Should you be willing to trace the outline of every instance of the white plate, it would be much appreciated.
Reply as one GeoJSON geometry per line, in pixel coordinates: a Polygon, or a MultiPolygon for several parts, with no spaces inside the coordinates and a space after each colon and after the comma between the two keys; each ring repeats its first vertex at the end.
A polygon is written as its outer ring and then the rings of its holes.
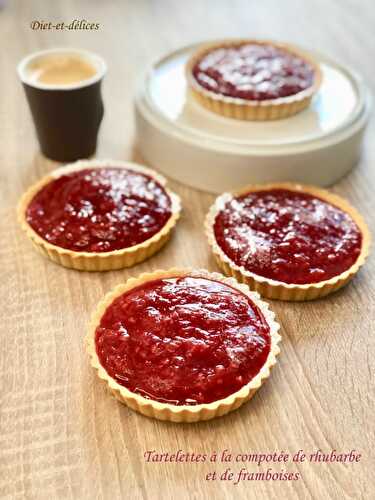
{"type": "Polygon", "coordinates": [[[192,51],[196,49],[197,45],[183,48],[165,57],[152,66],[141,83],[136,102],[137,134],[141,153],[151,164],[166,174],[182,182],[206,191],[217,192],[237,188],[247,183],[289,180],[324,185],[332,184],[348,171],[357,161],[364,128],[366,124],[370,107],[368,93],[359,77],[320,54],[312,53],[321,65],[323,79],[321,87],[309,108],[294,116],[286,119],[266,122],[253,122],[230,119],[215,114],[201,107],[188,92],[185,74],[185,64],[192,51]]]}

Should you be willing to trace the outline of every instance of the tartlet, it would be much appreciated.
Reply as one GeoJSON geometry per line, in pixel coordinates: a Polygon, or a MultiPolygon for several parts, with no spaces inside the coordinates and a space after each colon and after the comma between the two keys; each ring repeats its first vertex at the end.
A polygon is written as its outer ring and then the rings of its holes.
{"type": "Polygon", "coordinates": [[[55,262],[66,267],[86,271],[107,271],[132,266],[150,257],[167,242],[180,214],[180,198],[165,187],[166,182],[164,178],[152,170],[134,163],[111,160],[84,160],[56,169],[27,190],[20,200],[18,207],[18,220],[37,250],[55,262]]]}
{"type": "Polygon", "coordinates": [[[344,199],[326,190],[311,186],[289,183],[275,183],[271,184],[248,186],[235,193],[226,193],[218,197],[206,216],[206,233],[215,258],[218,265],[225,274],[235,277],[238,281],[248,284],[251,289],[259,292],[261,296],[273,299],[297,301],[316,299],[327,295],[337,290],[349,282],[363,264],[369,252],[370,244],[370,233],[361,215],[344,199]]]}
{"type": "Polygon", "coordinates": [[[303,51],[289,44],[263,40],[228,39],[202,45],[189,59],[186,66],[187,81],[194,98],[204,107],[215,113],[226,117],[243,120],[274,120],[289,117],[308,107],[314,94],[318,91],[322,78],[319,64],[303,51]]]}
{"type": "Polygon", "coordinates": [[[250,399],[268,376],[279,352],[279,326],[265,302],[261,301],[258,294],[250,291],[246,285],[237,283],[234,279],[202,270],[171,269],[142,275],[118,286],[100,302],[92,318],[86,343],[92,366],[96,369],[99,377],[105,381],[117,399],[131,408],[149,417],[177,422],[195,422],[221,416],[237,408],[250,399]]]}

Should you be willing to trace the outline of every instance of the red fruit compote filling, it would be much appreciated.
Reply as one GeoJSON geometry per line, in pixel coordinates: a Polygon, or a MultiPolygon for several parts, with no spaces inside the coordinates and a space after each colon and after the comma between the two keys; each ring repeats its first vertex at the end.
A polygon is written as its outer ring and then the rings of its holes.
{"type": "Polygon", "coordinates": [[[119,296],[106,310],[96,331],[96,350],[101,364],[112,378],[133,392],[153,400],[176,405],[192,405],[213,402],[224,398],[237,391],[257,375],[266,361],[270,350],[270,328],[259,308],[243,293],[221,282],[199,277],[180,277],[160,279],[148,282],[119,296]]]}
{"type": "Polygon", "coordinates": [[[43,187],[34,197],[29,204],[26,211],[26,220],[36,233],[51,244],[78,252],[106,252],[130,247],[139,244],[155,235],[166,223],[171,215],[171,199],[161,184],[149,176],[130,169],[108,167],[79,170],[56,178],[43,187]]]}
{"type": "Polygon", "coordinates": [[[221,95],[248,100],[269,100],[294,95],[312,86],[314,82],[315,72],[313,66],[300,57],[286,50],[267,44],[245,43],[238,46],[217,48],[207,53],[193,65],[192,73],[197,82],[207,90],[221,95]]]}
{"type": "Polygon", "coordinates": [[[275,189],[245,194],[227,201],[217,215],[214,224],[215,239],[222,250],[234,263],[257,275],[290,284],[308,284],[327,280],[344,272],[355,263],[361,251],[362,235],[360,230],[349,214],[325,201],[309,194],[282,189],[275,189]]]}

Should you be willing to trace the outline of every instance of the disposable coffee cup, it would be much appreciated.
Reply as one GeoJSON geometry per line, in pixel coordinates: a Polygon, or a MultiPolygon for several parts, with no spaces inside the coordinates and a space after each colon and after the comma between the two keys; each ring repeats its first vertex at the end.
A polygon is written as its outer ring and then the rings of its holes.
{"type": "Polygon", "coordinates": [[[101,83],[107,68],[104,60],[97,55],[84,50],[59,48],[36,52],[24,58],[19,64],[17,69],[19,77],[23,85],[31,112],[41,150],[44,155],[50,159],[61,162],[68,162],[94,155],[97,145],[97,136],[104,112],[101,90],[101,83]]]}

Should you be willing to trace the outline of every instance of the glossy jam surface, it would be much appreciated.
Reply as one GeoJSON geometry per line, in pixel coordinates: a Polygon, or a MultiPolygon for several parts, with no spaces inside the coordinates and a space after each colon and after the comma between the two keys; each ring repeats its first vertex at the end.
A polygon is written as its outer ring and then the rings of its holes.
{"type": "Polygon", "coordinates": [[[45,185],[34,197],[26,210],[26,220],[38,235],[53,245],[80,252],[106,252],[130,247],[149,239],[163,227],[171,216],[171,199],[162,186],[148,175],[123,168],[107,168],[84,169],[60,177],[45,185]]]}
{"type": "Polygon", "coordinates": [[[111,377],[131,391],[150,399],[177,405],[190,405],[213,402],[234,393],[249,382],[260,370],[265,363],[270,350],[270,329],[260,310],[247,296],[227,285],[210,279],[193,277],[182,277],[151,281],[120,296],[107,309],[96,331],[96,350],[101,363],[111,377]]]}
{"type": "Polygon", "coordinates": [[[294,95],[313,85],[315,69],[305,60],[285,50],[271,45],[248,43],[236,47],[217,48],[204,55],[194,66],[192,71],[193,75],[199,84],[209,91],[226,96],[248,100],[267,100],[294,95]]]}
{"type": "Polygon", "coordinates": [[[255,274],[286,283],[305,284],[318,282],[329,279],[340,274],[351,267],[357,259],[360,253],[362,238],[359,228],[349,215],[340,209],[307,193],[299,193],[283,189],[277,189],[251,193],[229,200],[217,215],[214,224],[214,233],[218,244],[227,256],[236,264],[255,274]]]}

